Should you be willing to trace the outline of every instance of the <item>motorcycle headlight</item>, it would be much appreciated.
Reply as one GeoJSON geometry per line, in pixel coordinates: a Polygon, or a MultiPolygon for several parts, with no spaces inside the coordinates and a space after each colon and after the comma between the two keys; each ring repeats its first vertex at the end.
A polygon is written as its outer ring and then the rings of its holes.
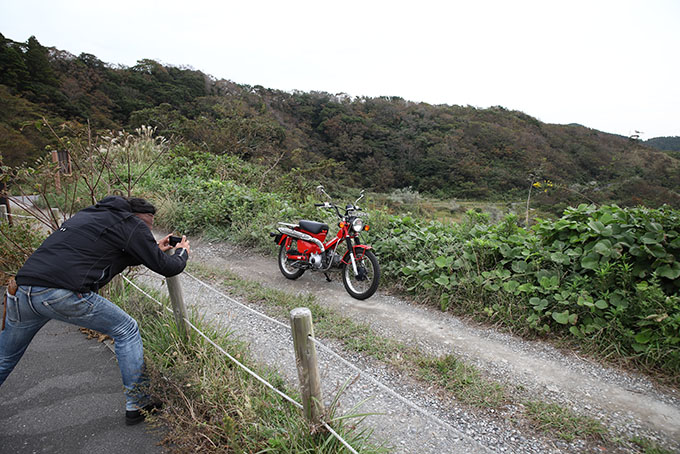
{"type": "Polygon", "coordinates": [[[362,219],[358,218],[356,218],[352,223],[352,227],[355,232],[357,232],[357,233],[362,231],[364,227],[364,223],[362,219]]]}

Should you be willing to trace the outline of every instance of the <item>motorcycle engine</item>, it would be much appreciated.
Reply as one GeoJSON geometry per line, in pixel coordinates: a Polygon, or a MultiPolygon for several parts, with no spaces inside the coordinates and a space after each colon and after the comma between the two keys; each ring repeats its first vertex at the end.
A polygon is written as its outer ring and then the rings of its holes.
{"type": "Polygon", "coordinates": [[[336,268],[340,268],[342,259],[342,256],[334,251],[333,250],[332,261],[332,266],[336,268]]]}
{"type": "Polygon", "coordinates": [[[312,253],[309,260],[311,264],[314,269],[318,269],[321,268],[322,264],[322,257],[321,255],[316,253],[312,253]]]}

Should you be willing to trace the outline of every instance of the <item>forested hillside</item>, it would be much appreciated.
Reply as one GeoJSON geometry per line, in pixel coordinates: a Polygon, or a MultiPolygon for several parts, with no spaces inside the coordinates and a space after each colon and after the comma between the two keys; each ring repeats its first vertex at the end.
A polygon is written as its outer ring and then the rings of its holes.
{"type": "Polygon", "coordinates": [[[645,144],[654,148],[664,151],[671,151],[680,152],[680,137],[676,136],[670,137],[658,137],[647,140],[645,144]]]}
{"type": "Polygon", "coordinates": [[[16,165],[44,155],[45,146],[56,147],[55,134],[83,134],[88,123],[94,132],[145,125],[156,126],[158,134],[216,154],[228,154],[255,161],[274,164],[328,181],[333,177],[354,185],[381,191],[407,187],[437,196],[488,199],[524,199],[531,183],[549,179],[553,184],[550,192],[542,194],[544,204],[564,206],[587,201],[656,206],[666,203],[680,207],[680,161],[675,154],[662,152],[636,141],[575,125],[547,125],[526,114],[497,107],[487,109],[419,103],[393,97],[354,98],[341,94],[289,92],[219,80],[193,69],[165,66],[152,60],[141,60],[133,68],[110,65],[89,54],[75,55],[42,45],[33,37],[23,44],[0,37],[0,151],[5,165],[16,165]],[[44,117],[54,132],[39,121],[44,117]]]}

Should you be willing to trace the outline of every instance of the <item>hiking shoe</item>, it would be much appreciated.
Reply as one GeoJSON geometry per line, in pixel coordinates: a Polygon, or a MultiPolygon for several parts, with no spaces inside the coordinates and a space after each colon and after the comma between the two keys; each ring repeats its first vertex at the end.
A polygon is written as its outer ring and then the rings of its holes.
{"type": "Polygon", "coordinates": [[[146,405],[141,409],[130,411],[126,411],[125,418],[125,424],[129,426],[138,424],[144,420],[147,414],[151,414],[162,408],[162,403],[157,401],[146,405]]]}

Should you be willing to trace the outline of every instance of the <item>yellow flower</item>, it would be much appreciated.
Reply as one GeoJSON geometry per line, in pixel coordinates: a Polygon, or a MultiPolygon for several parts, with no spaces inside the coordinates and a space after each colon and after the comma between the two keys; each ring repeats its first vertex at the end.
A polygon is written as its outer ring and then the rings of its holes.
{"type": "Polygon", "coordinates": [[[536,188],[540,188],[542,186],[540,182],[534,182],[532,186],[536,188]]]}

